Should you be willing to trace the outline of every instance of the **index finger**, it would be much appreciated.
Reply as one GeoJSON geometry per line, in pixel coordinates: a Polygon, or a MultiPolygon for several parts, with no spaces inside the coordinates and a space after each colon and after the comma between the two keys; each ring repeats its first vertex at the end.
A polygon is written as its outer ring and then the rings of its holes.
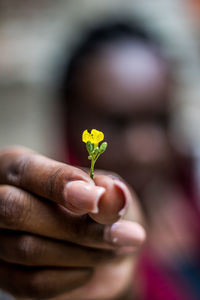
{"type": "Polygon", "coordinates": [[[22,147],[12,147],[1,151],[0,152],[0,184],[6,184],[15,186],[60,204],[64,206],[73,212],[80,213],[95,212],[97,209],[97,203],[104,192],[105,188],[96,186],[91,178],[83,171],[75,167],[53,160],[22,147]],[[76,196],[71,183],[74,181],[78,182],[78,187],[76,190],[76,196]]]}

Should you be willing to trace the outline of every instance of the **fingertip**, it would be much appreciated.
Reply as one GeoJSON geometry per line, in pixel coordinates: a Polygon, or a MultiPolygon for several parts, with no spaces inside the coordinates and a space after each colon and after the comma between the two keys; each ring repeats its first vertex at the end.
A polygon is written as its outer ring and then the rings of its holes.
{"type": "Polygon", "coordinates": [[[120,217],[126,213],[128,207],[128,203],[130,200],[131,195],[128,189],[125,184],[116,179],[114,179],[111,177],[103,175],[99,175],[94,178],[95,183],[97,186],[101,186],[105,188],[105,192],[101,197],[99,201],[99,209],[98,213],[94,215],[92,214],[91,213],[91,217],[96,221],[102,224],[112,224],[112,223],[117,221],[120,217]]]}
{"type": "Polygon", "coordinates": [[[125,247],[136,247],[141,246],[144,242],[146,238],[146,233],[143,227],[138,223],[124,220],[121,220],[111,225],[113,226],[107,226],[104,233],[104,239],[111,244],[116,246],[125,247]]]}

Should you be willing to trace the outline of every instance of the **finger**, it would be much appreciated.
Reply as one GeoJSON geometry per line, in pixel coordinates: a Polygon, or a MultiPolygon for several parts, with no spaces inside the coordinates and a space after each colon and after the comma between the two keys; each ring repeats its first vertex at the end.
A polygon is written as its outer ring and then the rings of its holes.
{"type": "Polygon", "coordinates": [[[118,245],[124,244],[123,246],[136,245],[143,242],[144,236],[144,229],[139,224],[126,221],[117,222],[120,226],[109,225],[105,226],[94,221],[87,215],[78,216],[70,213],[64,208],[52,202],[45,201],[32,195],[27,192],[11,186],[0,186],[0,228],[13,230],[27,232],[42,236],[60,240],[68,241],[73,243],[90,247],[109,248],[115,247],[118,245]],[[121,233],[124,231],[125,239],[121,233]],[[118,243],[114,243],[117,238],[118,243]],[[128,230],[129,235],[125,234],[128,230]],[[112,234],[108,234],[109,230],[112,234]],[[105,231],[107,237],[105,239],[105,231]]]}
{"type": "Polygon", "coordinates": [[[113,178],[109,176],[101,175],[97,175],[94,179],[96,185],[104,187],[106,190],[99,201],[99,206],[98,204],[99,209],[96,214],[90,214],[91,217],[96,221],[102,224],[111,224],[117,221],[120,217],[124,215],[135,200],[133,196],[130,192],[126,185],[122,181],[113,178]]]}
{"type": "Polygon", "coordinates": [[[102,263],[108,262],[112,259],[116,258],[115,252],[108,250],[100,250],[98,249],[80,246],[71,243],[54,240],[46,238],[25,233],[16,232],[10,231],[0,231],[0,238],[1,242],[0,253],[0,259],[7,262],[12,263],[23,265],[31,266],[66,267],[94,267],[102,263]]]}
{"type": "Polygon", "coordinates": [[[92,273],[92,269],[86,268],[29,268],[31,267],[26,268],[18,265],[14,265],[1,261],[0,264],[0,288],[4,289],[16,297],[23,297],[40,299],[49,298],[53,297],[58,295],[75,289],[79,287],[88,281],[91,277],[92,273]]]}
{"type": "Polygon", "coordinates": [[[131,294],[132,296],[132,278],[134,277],[135,261],[132,257],[126,257],[120,261],[114,262],[100,266],[96,268],[93,276],[90,281],[78,289],[65,294],[58,298],[53,298],[50,300],[70,300],[74,299],[79,300],[101,300],[99,299],[119,300],[132,299],[131,294]]]}
{"type": "Polygon", "coordinates": [[[104,188],[95,186],[93,181],[84,171],[66,164],[60,163],[33,152],[27,149],[18,147],[19,148],[11,148],[0,152],[0,183],[13,185],[55,202],[61,204],[73,212],[78,213],[97,212],[97,202],[105,191],[104,188]],[[75,180],[77,184],[75,190],[73,184],[73,183],[75,180]]]}

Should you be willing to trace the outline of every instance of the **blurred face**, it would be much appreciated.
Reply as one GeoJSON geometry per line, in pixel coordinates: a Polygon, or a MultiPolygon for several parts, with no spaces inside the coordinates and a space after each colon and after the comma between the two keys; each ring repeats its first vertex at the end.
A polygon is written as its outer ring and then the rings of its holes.
{"type": "Polygon", "coordinates": [[[105,135],[105,139],[108,143],[108,148],[104,154],[100,157],[96,167],[109,170],[119,174],[133,186],[138,191],[156,176],[169,176],[173,170],[173,157],[168,138],[168,125],[169,121],[168,106],[169,88],[166,67],[160,58],[156,57],[153,53],[151,49],[138,42],[132,43],[128,42],[123,44],[108,46],[84,60],[75,75],[73,81],[73,97],[71,95],[68,122],[76,153],[79,155],[80,163],[85,166],[89,166],[85,146],[81,141],[81,135],[84,129],[90,130],[94,128],[103,131],[105,135]]]}

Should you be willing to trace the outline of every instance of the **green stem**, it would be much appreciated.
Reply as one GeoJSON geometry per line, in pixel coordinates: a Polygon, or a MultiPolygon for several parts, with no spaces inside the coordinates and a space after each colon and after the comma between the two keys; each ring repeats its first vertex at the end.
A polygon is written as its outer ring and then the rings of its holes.
{"type": "Polygon", "coordinates": [[[101,153],[98,153],[95,158],[94,156],[91,161],[90,178],[91,176],[92,180],[94,176],[94,166],[97,160],[101,153]]]}
{"type": "Polygon", "coordinates": [[[95,163],[99,157],[101,153],[98,153],[95,158],[94,161],[95,159],[95,163]]]}
{"type": "Polygon", "coordinates": [[[96,161],[92,158],[91,163],[90,176],[93,180],[94,177],[94,166],[96,161]]]}

